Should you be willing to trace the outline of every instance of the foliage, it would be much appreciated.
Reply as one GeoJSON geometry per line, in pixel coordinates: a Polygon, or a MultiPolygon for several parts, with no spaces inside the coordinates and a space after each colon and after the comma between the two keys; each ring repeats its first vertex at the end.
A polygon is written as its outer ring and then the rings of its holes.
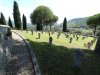
{"type": "Polygon", "coordinates": [[[36,24],[37,26],[37,30],[42,30],[42,29],[44,25],[48,25],[48,24],[56,22],[58,18],[57,17],[53,15],[53,13],[48,7],[44,6],[40,6],[38,7],[32,12],[30,17],[32,24],[36,24]]]}
{"type": "Polygon", "coordinates": [[[13,15],[15,26],[15,28],[19,29],[17,30],[21,29],[21,22],[20,13],[18,5],[16,1],[14,1],[13,10],[13,15]]]}
{"type": "Polygon", "coordinates": [[[9,16],[8,24],[13,30],[13,27],[12,22],[10,17],[9,16]]]}
{"type": "Polygon", "coordinates": [[[97,27],[98,26],[100,25],[100,14],[96,14],[96,15],[91,16],[87,19],[86,24],[87,22],[87,26],[88,24],[89,26],[94,28],[94,35],[95,35],[97,27]]]}
{"type": "Polygon", "coordinates": [[[26,30],[27,28],[27,22],[26,17],[23,13],[23,30],[26,30]]]}
{"type": "Polygon", "coordinates": [[[0,24],[6,25],[6,21],[4,16],[2,12],[1,15],[0,24]]]}
{"type": "Polygon", "coordinates": [[[51,26],[55,24],[53,23],[56,23],[58,20],[58,16],[54,15],[53,15],[51,19],[48,19],[50,20],[46,22],[45,25],[48,25],[49,23],[50,27],[50,32],[51,30],[51,26]]]}
{"type": "Polygon", "coordinates": [[[63,32],[66,32],[67,30],[67,20],[65,16],[63,23],[63,32]]]}

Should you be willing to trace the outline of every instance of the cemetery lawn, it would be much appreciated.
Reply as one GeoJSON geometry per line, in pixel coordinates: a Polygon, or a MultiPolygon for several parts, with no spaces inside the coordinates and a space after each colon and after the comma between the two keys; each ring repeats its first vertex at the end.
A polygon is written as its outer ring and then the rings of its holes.
{"type": "MultiPolygon", "coordinates": [[[[69,38],[66,38],[64,34],[61,34],[58,40],[57,37],[57,33],[55,33],[52,35],[51,35],[53,38],[53,43],[50,47],[48,44],[48,37],[49,39],[48,33],[44,33],[42,34],[41,32],[41,37],[42,38],[38,39],[38,36],[36,32],[33,33],[33,36],[29,30],[27,34],[26,31],[24,31],[12,30],[15,31],[23,36],[29,41],[33,48],[34,52],[35,53],[38,60],[38,61],[42,75],[78,75],[79,72],[78,71],[74,66],[73,61],[74,53],[76,48],[79,48],[83,50],[84,54],[84,55],[81,67],[80,74],[81,75],[99,75],[100,73],[100,57],[95,55],[93,52],[94,46],[95,48],[95,42],[91,48],[91,50],[88,50],[88,49],[84,47],[84,43],[86,43],[93,39],[92,37],[89,37],[83,40],[82,41],[82,36],[79,37],[79,41],[76,41],[76,40],[74,37],[72,43],[69,43],[69,38]]],[[[72,38],[72,35],[71,36],[72,38]]]]}

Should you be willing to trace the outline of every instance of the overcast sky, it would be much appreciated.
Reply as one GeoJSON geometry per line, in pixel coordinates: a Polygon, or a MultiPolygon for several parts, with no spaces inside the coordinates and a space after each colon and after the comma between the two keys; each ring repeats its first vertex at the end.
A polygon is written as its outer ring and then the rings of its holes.
{"type": "MultiPolygon", "coordinates": [[[[24,14],[26,15],[28,22],[30,22],[30,15],[34,9],[40,5],[44,5],[49,7],[53,12],[53,13],[59,17],[59,19],[58,23],[64,22],[63,21],[64,17],[65,17],[69,20],[75,18],[85,17],[90,16],[95,14],[100,13],[100,0],[16,0],[19,6],[19,9],[21,13],[21,15],[24,14]]],[[[0,0],[0,12],[2,12],[6,18],[7,20],[9,15],[12,19],[14,17],[12,16],[13,10],[13,1],[15,0],[0,0]]]]}

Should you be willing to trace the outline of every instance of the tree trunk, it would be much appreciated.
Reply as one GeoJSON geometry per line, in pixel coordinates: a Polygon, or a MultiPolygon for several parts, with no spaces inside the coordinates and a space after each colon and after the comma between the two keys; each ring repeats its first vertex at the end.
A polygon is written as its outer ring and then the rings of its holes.
{"type": "Polygon", "coordinates": [[[51,30],[51,23],[50,25],[50,32],[51,30]]]}
{"type": "Polygon", "coordinates": [[[100,31],[98,37],[97,42],[95,48],[95,50],[94,50],[97,55],[100,55],[100,31]]]}
{"type": "Polygon", "coordinates": [[[96,25],[95,23],[94,32],[94,37],[96,33],[96,25]]]}

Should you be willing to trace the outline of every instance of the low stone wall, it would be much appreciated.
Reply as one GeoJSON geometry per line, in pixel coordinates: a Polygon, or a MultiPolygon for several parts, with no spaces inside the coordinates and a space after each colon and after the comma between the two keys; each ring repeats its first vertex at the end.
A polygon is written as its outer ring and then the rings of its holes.
{"type": "Polygon", "coordinates": [[[0,27],[0,75],[5,75],[6,72],[5,71],[6,65],[10,62],[11,58],[12,46],[13,48],[12,41],[6,36],[7,30],[7,28],[4,28],[0,27]]]}

